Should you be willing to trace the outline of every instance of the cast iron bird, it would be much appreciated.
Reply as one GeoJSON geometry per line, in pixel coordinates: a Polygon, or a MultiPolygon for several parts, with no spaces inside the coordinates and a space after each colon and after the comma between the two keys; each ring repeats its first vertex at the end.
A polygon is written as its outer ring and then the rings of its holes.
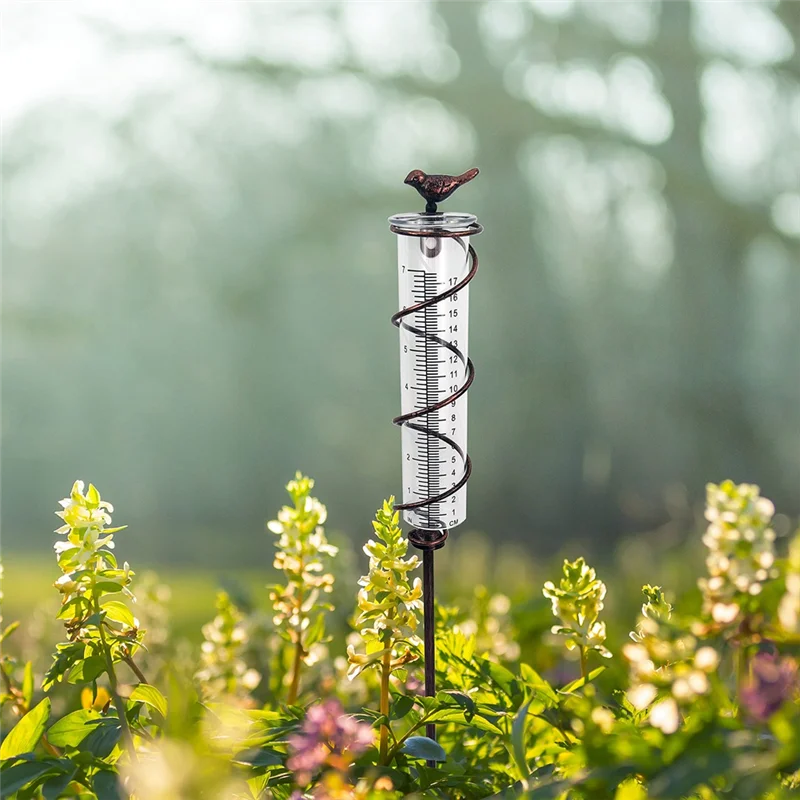
{"type": "Polygon", "coordinates": [[[480,173],[476,167],[457,176],[443,175],[428,175],[420,170],[412,170],[403,183],[413,186],[426,201],[426,213],[435,213],[437,209],[437,204],[445,200],[459,187],[475,178],[480,173]]]}

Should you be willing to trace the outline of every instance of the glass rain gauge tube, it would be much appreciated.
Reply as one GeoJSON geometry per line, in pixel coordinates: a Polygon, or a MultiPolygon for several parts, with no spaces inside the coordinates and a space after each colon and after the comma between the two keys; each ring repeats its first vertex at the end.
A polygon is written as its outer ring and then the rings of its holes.
{"type": "Polygon", "coordinates": [[[398,270],[400,311],[392,318],[400,333],[401,415],[394,420],[402,429],[402,504],[398,504],[407,523],[423,532],[446,531],[464,522],[466,515],[466,484],[472,469],[467,450],[467,391],[473,380],[474,369],[468,355],[469,325],[469,284],[477,268],[477,260],[469,243],[470,235],[481,231],[476,218],[465,213],[398,214],[390,219],[393,232],[398,233],[398,270]]]}

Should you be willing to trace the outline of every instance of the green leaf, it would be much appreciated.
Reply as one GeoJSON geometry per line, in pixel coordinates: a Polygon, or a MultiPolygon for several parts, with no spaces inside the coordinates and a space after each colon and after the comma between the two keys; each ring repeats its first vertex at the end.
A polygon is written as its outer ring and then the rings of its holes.
{"type": "Polygon", "coordinates": [[[20,623],[19,621],[14,621],[7,626],[0,634],[0,644],[9,636],[19,627],[20,623]]]}
{"type": "Polygon", "coordinates": [[[69,620],[75,618],[82,617],[84,612],[89,610],[89,603],[85,596],[80,596],[74,597],[61,606],[57,615],[57,619],[69,620]]]}
{"type": "Polygon", "coordinates": [[[275,750],[264,748],[253,748],[239,753],[233,759],[233,763],[247,766],[258,767],[281,766],[286,758],[285,754],[282,754],[275,750]]]}
{"type": "Polygon", "coordinates": [[[92,787],[99,800],[121,800],[121,796],[118,786],[118,779],[116,773],[106,770],[101,770],[95,774],[92,780],[92,787]]]}
{"type": "Polygon", "coordinates": [[[101,605],[102,609],[106,614],[107,618],[131,628],[137,627],[133,614],[125,604],[116,600],[108,600],[101,605]]]}
{"type": "Polygon", "coordinates": [[[606,670],[606,666],[601,666],[589,672],[586,679],[582,677],[566,685],[566,686],[559,690],[559,693],[564,694],[568,694],[582,687],[587,683],[592,681],[606,670]]]}
{"type": "Polygon", "coordinates": [[[389,720],[398,720],[403,718],[410,712],[414,705],[414,698],[408,695],[400,695],[393,698],[390,709],[389,720]]]}
{"type": "Polygon", "coordinates": [[[50,714],[51,706],[50,698],[46,698],[19,720],[0,745],[0,759],[8,759],[34,750],[43,733],[50,714]]]}
{"type": "Polygon", "coordinates": [[[512,754],[523,782],[527,781],[530,773],[527,762],[526,754],[525,733],[526,724],[530,701],[522,706],[514,717],[511,736],[512,750],[512,754]]]}
{"type": "Polygon", "coordinates": [[[325,631],[325,621],[324,614],[320,613],[316,617],[307,630],[304,637],[303,644],[306,649],[310,648],[314,644],[318,642],[323,638],[325,631]]]}
{"type": "Polygon", "coordinates": [[[3,768],[0,774],[0,799],[9,797],[25,786],[50,773],[59,773],[61,764],[53,760],[43,761],[24,761],[7,768],[3,768]]]}
{"type": "Polygon", "coordinates": [[[71,770],[61,775],[54,776],[46,780],[42,787],[42,791],[44,800],[57,800],[63,794],[78,769],[73,767],[71,770]]]}
{"type": "Polygon", "coordinates": [[[517,782],[495,794],[492,795],[485,800],[517,800],[524,797],[527,800],[532,796],[527,794],[521,781],[517,781],[517,782]]]}
{"type": "Polygon", "coordinates": [[[426,722],[437,724],[451,723],[456,724],[465,725],[498,735],[502,735],[503,731],[490,719],[485,714],[478,711],[469,721],[466,717],[466,713],[462,708],[450,707],[437,709],[426,718],[426,722]]]}
{"type": "Polygon", "coordinates": [[[61,680],[64,676],[76,662],[84,658],[85,645],[80,641],[57,645],[57,650],[56,655],[52,664],[45,675],[42,685],[42,689],[46,692],[54,685],[56,681],[61,680]]]}
{"type": "Polygon", "coordinates": [[[543,678],[529,664],[524,663],[520,664],[521,677],[526,686],[533,690],[535,698],[549,707],[558,703],[558,697],[556,692],[549,683],[543,678]]]}
{"type": "Polygon", "coordinates": [[[104,658],[98,655],[92,655],[79,661],[72,666],[67,676],[67,681],[71,683],[87,683],[96,680],[102,673],[106,671],[106,663],[104,658]]]}
{"type": "Polygon", "coordinates": [[[446,754],[442,747],[436,741],[424,736],[413,736],[405,740],[401,751],[413,757],[429,761],[444,762],[446,759],[446,754]]]}
{"type": "Polygon", "coordinates": [[[123,582],[118,582],[106,579],[102,581],[97,582],[94,587],[96,596],[100,596],[101,593],[113,594],[120,593],[123,587],[123,582]]]}
{"type": "Polygon", "coordinates": [[[478,712],[469,722],[469,725],[478,729],[498,735],[502,735],[503,731],[497,726],[493,720],[488,717],[485,713],[478,712]]]}
{"type": "Polygon", "coordinates": [[[515,676],[508,669],[497,663],[484,659],[481,663],[481,672],[488,676],[493,683],[503,691],[513,702],[517,703],[521,701],[522,695],[519,684],[515,676]]]}
{"type": "Polygon", "coordinates": [[[132,701],[138,701],[154,708],[166,720],[168,709],[168,704],[166,699],[162,693],[154,686],[147,684],[139,684],[132,692],[129,699],[132,701]]]}
{"type": "Polygon", "coordinates": [[[263,797],[265,791],[269,785],[269,773],[255,776],[247,780],[247,784],[250,790],[252,797],[256,800],[263,797]]]}
{"type": "Polygon", "coordinates": [[[97,725],[95,729],[83,740],[79,746],[80,751],[90,753],[101,759],[107,758],[111,753],[119,740],[121,735],[121,726],[117,718],[113,717],[104,719],[102,723],[97,725]]]}
{"type": "Polygon", "coordinates": [[[87,628],[93,626],[99,628],[106,616],[105,612],[101,610],[101,612],[93,614],[87,618],[83,624],[83,626],[87,628]]]}
{"type": "Polygon", "coordinates": [[[77,747],[95,728],[101,716],[97,711],[90,709],[80,709],[63,717],[51,726],[47,733],[48,741],[56,747],[77,747]]]}
{"type": "Polygon", "coordinates": [[[647,800],[648,792],[646,788],[635,779],[630,779],[618,787],[615,795],[614,800],[647,800]]]}
{"type": "Polygon", "coordinates": [[[33,695],[34,687],[33,665],[31,661],[27,661],[25,665],[21,691],[27,707],[30,707],[33,695]]]}
{"type": "Polygon", "coordinates": [[[475,714],[476,706],[475,701],[466,693],[455,691],[449,691],[440,693],[451,700],[455,701],[458,705],[464,709],[464,715],[467,721],[469,722],[475,714]]]}

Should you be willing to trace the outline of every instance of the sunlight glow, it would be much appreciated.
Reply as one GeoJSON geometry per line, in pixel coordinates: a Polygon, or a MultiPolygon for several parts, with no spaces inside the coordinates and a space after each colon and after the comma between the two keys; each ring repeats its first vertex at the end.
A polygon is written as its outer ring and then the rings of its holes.
{"type": "Polygon", "coordinates": [[[771,65],[780,63],[791,57],[794,52],[794,45],[790,34],[765,3],[730,0],[723,2],[705,2],[693,0],[693,31],[696,41],[703,48],[717,54],[735,57],[750,65],[771,65]]]}

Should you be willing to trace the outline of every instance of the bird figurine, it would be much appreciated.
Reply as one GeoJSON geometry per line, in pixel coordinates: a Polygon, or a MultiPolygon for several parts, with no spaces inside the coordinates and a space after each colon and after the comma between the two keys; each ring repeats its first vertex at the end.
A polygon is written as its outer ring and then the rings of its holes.
{"type": "Polygon", "coordinates": [[[473,168],[458,176],[442,175],[429,175],[421,170],[414,170],[409,173],[404,182],[416,189],[426,202],[426,213],[437,213],[437,204],[448,198],[456,189],[475,178],[479,173],[478,168],[473,168]]]}

